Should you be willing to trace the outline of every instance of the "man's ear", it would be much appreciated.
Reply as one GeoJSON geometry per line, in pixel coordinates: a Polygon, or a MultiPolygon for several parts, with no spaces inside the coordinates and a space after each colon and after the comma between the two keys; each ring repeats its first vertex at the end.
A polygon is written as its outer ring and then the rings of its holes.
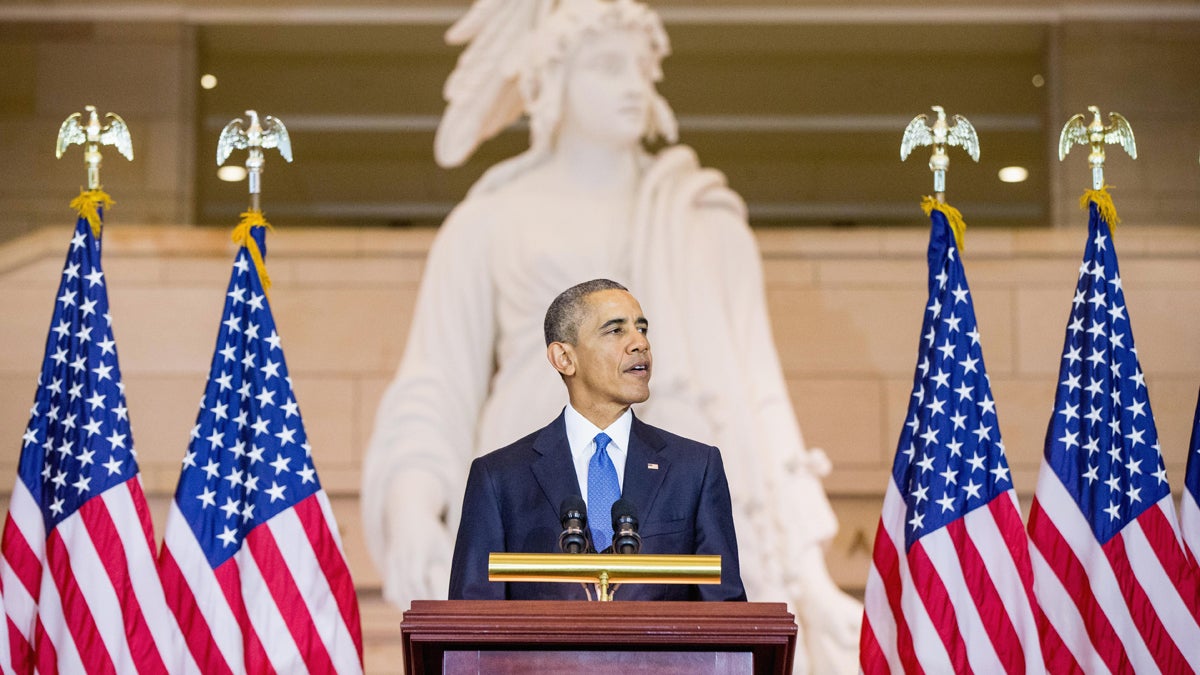
{"type": "Polygon", "coordinates": [[[562,376],[567,377],[571,376],[575,373],[576,367],[576,361],[573,346],[567,343],[561,342],[553,342],[547,348],[547,357],[550,363],[562,376]]]}

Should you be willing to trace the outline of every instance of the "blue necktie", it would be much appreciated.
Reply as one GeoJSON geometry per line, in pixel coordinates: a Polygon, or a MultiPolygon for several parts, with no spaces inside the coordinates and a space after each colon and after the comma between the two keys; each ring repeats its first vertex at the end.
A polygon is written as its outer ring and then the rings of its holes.
{"type": "Polygon", "coordinates": [[[588,464],[588,496],[589,522],[595,549],[599,552],[611,545],[613,534],[610,515],[612,506],[620,497],[620,485],[615,467],[607,451],[607,447],[612,439],[602,431],[595,438],[596,449],[588,464]]]}

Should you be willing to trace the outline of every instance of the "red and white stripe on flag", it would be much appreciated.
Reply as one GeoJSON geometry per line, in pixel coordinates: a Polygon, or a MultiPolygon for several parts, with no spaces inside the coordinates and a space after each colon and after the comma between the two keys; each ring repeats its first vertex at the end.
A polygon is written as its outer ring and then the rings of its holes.
{"type": "Polygon", "coordinates": [[[905,553],[905,503],[893,481],[889,481],[866,588],[860,663],[863,673],[1016,673],[1037,672],[1043,668],[1039,646],[1030,568],[1024,545],[1013,547],[1011,541],[1025,542],[1024,530],[1014,496],[995,498],[984,508],[976,509],[938,531],[922,537],[905,553]]]}
{"type": "MultiPolygon", "coordinates": [[[[1182,496],[1180,512],[1181,535],[1193,565],[1200,568],[1200,532],[1200,505],[1190,491],[1185,489],[1182,496]]],[[[1200,612],[1200,597],[1197,601],[1198,607],[1196,611],[1200,612]]]]}
{"type": "MultiPolygon", "coordinates": [[[[1200,552],[1200,504],[1197,500],[1200,493],[1200,395],[1197,404],[1187,458],[1180,512],[1180,524],[1182,537],[1193,564],[1200,566],[1200,558],[1197,557],[1200,552]]],[[[1196,601],[1200,605],[1200,597],[1196,601]]]]}
{"type": "Polygon", "coordinates": [[[46,535],[42,511],[22,481],[16,481],[3,533],[0,570],[8,647],[3,659],[6,672],[27,673],[172,673],[182,645],[175,620],[168,608],[155,569],[152,525],[139,478],[134,477],[90,500],[46,535]]]}
{"type": "Polygon", "coordinates": [[[1196,617],[1197,589],[1195,575],[1187,564],[1177,531],[1172,498],[1169,494],[1141,514],[1104,545],[1097,540],[1087,519],[1053,470],[1043,462],[1029,522],[1037,594],[1047,620],[1043,635],[1043,649],[1050,672],[1200,673],[1200,628],[1196,617]]]}
{"type": "Polygon", "coordinates": [[[178,616],[188,646],[203,673],[362,673],[361,632],[354,589],[326,494],[322,489],[249,532],[240,551],[214,569],[208,564],[205,554],[173,501],[159,567],[168,601],[178,616]]]}

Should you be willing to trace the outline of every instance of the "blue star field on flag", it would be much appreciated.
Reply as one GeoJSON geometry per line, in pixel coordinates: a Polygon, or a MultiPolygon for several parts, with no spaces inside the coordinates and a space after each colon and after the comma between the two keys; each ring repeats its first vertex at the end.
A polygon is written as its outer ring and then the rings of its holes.
{"type": "Polygon", "coordinates": [[[46,532],[76,512],[88,500],[136,475],[138,470],[111,323],[106,285],[101,262],[101,243],[85,217],[79,217],[64,265],[30,419],[23,438],[18,474],[42,509],[46,532]]]}
{"type": "MultiPolygon", "coordinates": [[[[249,531],[321,489],[266,293],[247,246],[241,247],[236,255],[209,377],[174,498],[214,569],[235,554],[249,531]]],[[[250,233],[265,256],[264,227],[253,227],[250,233]]]]}
{"type": "Polygon", "coordinates": [[[1144,378],[1138,359],[1111,233],[1095,202],[1089,204],[1089,238],[1082,262],[1065,339],[1054,410],[1045,441],[1045,459],[1087,517],[1098,541],[1103,545],[1130,522],[1170,492],[1144,378]]]}
{"type": "Polygon", "coordinates": [[[892,473],[906,504],[905,548],[909,550],[920,537],[935,531],[1013,488],[984,362],[970,290],[946,214],[935,208],[931,213],[932,232],[928,251],[929,269],[929,303],[925,313],[912,394],[892,473]]]}

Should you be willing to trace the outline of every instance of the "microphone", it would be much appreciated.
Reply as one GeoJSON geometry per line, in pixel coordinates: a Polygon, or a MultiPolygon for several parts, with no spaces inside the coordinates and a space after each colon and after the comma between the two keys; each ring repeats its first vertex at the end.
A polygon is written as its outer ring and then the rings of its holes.
{"type": "Polygon", "coordinates": [[[580,495],[571,495],[564,499],[560,507],[560,522],[563,528],[558,541],[560,550],[565,553],[585,553],[588,548],[586,504],[580,495]]]}
{"type": "Polygon", "coordinates": [[[642,541],[638,531],[638,522],[635,505],[630,501],[621,497],[612,505],[612,523],[614,534],[612,547],[613,553],[628,554],[639,554],[642,541]]]}

